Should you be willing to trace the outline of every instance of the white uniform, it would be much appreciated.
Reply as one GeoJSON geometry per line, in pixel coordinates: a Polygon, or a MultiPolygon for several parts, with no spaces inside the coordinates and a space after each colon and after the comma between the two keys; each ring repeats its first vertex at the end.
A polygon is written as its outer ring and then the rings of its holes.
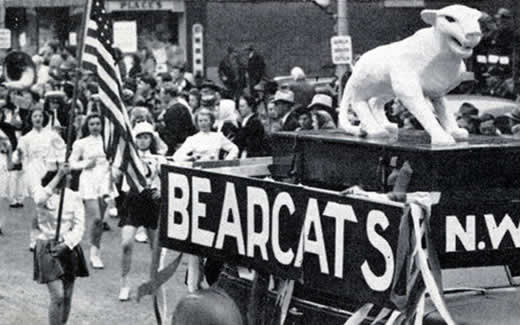
{"type": "Polygon", "coordinates": [[[238,147],[221,133],[219,132],[199,132],[192,136],[188,137],[178,150],[177,150],[173,156],[174,161],[187,161],[192,157],[196,160],[218,160],[219,156],[220,150],[224,150],[228,152],[225,159],[228,160],[237,159],[239,151],[238,147]]]}
{"type": "Polygon", "coordinates": [[[90,135],[78,140],[74,143],[70,159],[70,164],[72,169],[82,169],[79,181],[79,191],[81,198],[85,200],[92,199],[96,199],[112,193],[111,180],[110,165],[106,157],[103,140],[102,136],[94,136],[90,135]],[[85,169],[90,160],[95,160],[96,164],[93,168],[85,169]]]}
{"type": "Polygon", "coordinates": [[[63,150],[65,147],[63,139],[54,131],[45,128],[39,131],[34,129],[29,132],[20,138],[18,146],[18,150],[22,152],[21,160],[23,168],[26,192],[32,197],[34,188],[40,184],[41,180],[46,173],[51,162],[51,161],[62,160],[64,159],[65,152],[63,150]],[[61,153],[62,157],[57,157],[61,153]]]}
{"type": "Polygon", "coordinates": [[[9,197],[8,193],[9,185],[9,174],[7,168],[7,154],[0,152],[0,199],[9,197]]]}

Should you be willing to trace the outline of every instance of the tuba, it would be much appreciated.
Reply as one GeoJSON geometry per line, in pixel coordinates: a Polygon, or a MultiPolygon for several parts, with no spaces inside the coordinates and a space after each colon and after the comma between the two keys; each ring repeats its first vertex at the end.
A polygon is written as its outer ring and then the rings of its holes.
{"type": "Polygon", "coordinates": [[[36,81],[36,67],[31,58],[27,53],[19,51],[12,51],[5,58],[3,68],[5,79],[4,85],[9,89],[14,89],[19,90],[31,87],[36,81]]]}

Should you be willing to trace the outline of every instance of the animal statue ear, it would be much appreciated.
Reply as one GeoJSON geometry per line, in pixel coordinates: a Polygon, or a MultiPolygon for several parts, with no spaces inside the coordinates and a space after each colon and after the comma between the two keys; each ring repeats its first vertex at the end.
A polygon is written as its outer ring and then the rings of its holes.
{"type": "Polygon", "coordinates": [[[426,9],[421,11],[421,17],[424,22],[430,25],[434,25],[437,17],[437,10],[432,10],[426,9]]]}

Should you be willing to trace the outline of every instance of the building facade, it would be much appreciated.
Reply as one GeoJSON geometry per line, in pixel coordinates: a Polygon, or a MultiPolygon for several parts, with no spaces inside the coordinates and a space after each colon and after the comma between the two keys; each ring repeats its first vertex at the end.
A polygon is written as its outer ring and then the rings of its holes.
{"type": "MultiPolygon", "coordinates": [[[[210,77],[215,78],[218,65],[230,45],[240,50],[250,44],[264,57],[268,67],[268,76],[287,75],[293,66],[301,66],[308,75],[331,75],[334,71],[330,51],[330,37],[336,34],[336,1],[331,1],[331,7],[326,11],[308,1],[298,0],[106,0],[106,8],[116,23],[125,22],[134,25],[135,35],[127,34],[129,38],[135,38],[136,48],[151,48],[160,61],[164,61],[164,47],[169,44],[178,44],[180,56],[186,60],[189,68],[202,67],[202,71],[210,77]]],[[[360,54],[374,47],[406,37],[425,25],[420,19],[420,11],[425,8],[438,8],[454,3],[462,3],[494,14],[499,7],[510,8],[518,18],[520,7],[513,0],[348,0],[349,33],[352,37],[354,54],[360,54]]],[[[11,29],[13,47],[34,54],[47,40],[58,39],[64,45],[77,42],[85,0],[0,0],[0,26],[11,29]]]]}

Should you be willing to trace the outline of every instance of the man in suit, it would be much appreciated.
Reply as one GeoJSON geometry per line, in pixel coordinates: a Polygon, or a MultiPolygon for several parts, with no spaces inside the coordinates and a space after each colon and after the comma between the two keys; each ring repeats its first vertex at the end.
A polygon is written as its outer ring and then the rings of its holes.
{"type": "Polygon", "coordinates": [[[264,128],[262,123],[256,113],[256,107],[255,98],[248,96],[241,96],[239,102],[239,111],[242,119],[241,123],[241,127],[235,139],[235,141],[240,150],[240,158],[253,157],[258,157],[266,155],[265,149],[264,128]]]}
{"type": "Polygon", "coordinates": [[[295,103],[294,98],[294,94],[291,90],[287,89],[279,89],[275,94],[273,102],[275,104],[278,115],[280,119],[281,131],[294,131],[299,127],[298,118],[297,114],[294,111],[293,107],[295,103]]]}
{"type": "Polygon", "coordinates": [[[187,103],[179,98],[177,87],[171,83],[165,83],[163,87],[162,96],[163,104],[167,107],[164,113],[163,119],[165,126],[160,134],[162,138],[168,146],[167,156],[173,155],[179,146],[184,142],[187,137],[196,133],[196,129],[193,123],[192,117],[187,103]]]}
{"type": "Polygon", "coordinates": [[[253,47],[250,44],[246,49],[248,56],[247,70],[250,92],[252,94],[254,94],[254,86],[260,82],[264,77],[266,73],[266,67],[264,59],[261,55],[257,53],[253,47]]]}

